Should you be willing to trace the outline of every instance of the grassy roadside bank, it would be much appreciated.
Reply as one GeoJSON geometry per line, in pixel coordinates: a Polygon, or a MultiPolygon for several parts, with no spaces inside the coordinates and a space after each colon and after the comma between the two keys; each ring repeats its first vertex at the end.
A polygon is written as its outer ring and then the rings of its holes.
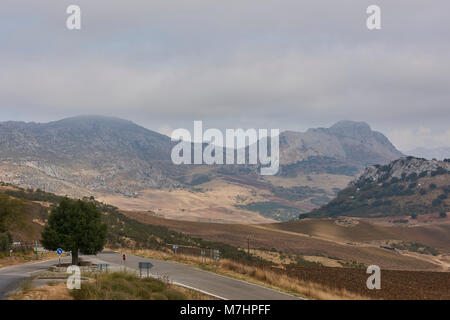
{"type": "Polygon", "coordinates": [[[12,260],[9,256],[9,254],[0,255],[0,268],[8,267],[10,266],[19,265],[36,262],[49,260],[58,258],[58,255],[54,252],[47,252],[42,256],[39,252],[39,258],[37,261],[35,257],[37,255],[32,250],[27,252],[21,252],[13,253],[12,260]]]}
{"type": "Polygon", "coordinates": [[[45,284],[36,286],[32,284],[39,276],[25,280],[21,283],[18,291],[8,299],[12,300],[212,300],[214,298],[196,291],[174,285],[162,279],[146,278],[140,278],[133,273],[125,272],[111,272],[113,273],[90,274],[83,274],[90,280],[81,282],[81,289],[68,290],[65,280],[48,280],[45,284]]]}

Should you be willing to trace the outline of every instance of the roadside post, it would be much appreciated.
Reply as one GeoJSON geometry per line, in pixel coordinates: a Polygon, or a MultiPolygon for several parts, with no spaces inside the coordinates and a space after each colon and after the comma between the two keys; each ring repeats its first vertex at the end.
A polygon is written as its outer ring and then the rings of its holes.
{"type": "Polygon", "coordinates": [[[149,276],[149,271],[153,266],[153,264],[149,262],[139,262],[139,268],[140,274],[140,278],[142,278],[142,269],[146,269],[147,271],[147,279],[149,276]]]}
{"type": "Polygon", "coordinates": [[[177,249],[180,247],[177,245],[173,245],[173,249],[176,256],[177,253],[177,249]]]}
{"type": "Polygon", "coordinates": [[[126,255],[124,253],[122,256],[122,261],[123,269],[125,270],[126,255]]]}
{"type": "Polygon", "coordinates": [[[203,250],[201,250],[202,264],[205,264],[206,262],[206,250],[201,249],[203,250]]]}
{"type": "Polygon", "coordinates": [[[10,250],[10,262],[12,262],[12,254],[13,250],[11,248],[10,250]]]}
{"type": "Polygon", "coordinates": [[[217,271],[218,263],[219,265],[220,255],[220,251],[218,250],[214,250],[214,266],[216,271],[217,271]]]}
{"type": "Polygon", "coordinates": [[[59,256],[59,262],[58,266],[61,267],[61,256],[63,252],[64,251],[60,248],[58,248],[56,252],[59,256]]]}
{"type": "Polygon", "coordinates": [[[35,242],[35,250],[36,260],[38,260],[39,259],[38,254],[37,239],[35,242]]]}

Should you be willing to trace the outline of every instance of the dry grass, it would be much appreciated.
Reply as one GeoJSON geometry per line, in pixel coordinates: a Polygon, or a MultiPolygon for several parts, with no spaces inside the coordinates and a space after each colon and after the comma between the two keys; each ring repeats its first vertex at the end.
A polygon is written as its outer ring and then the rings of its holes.
{"type": "Polygon", "coordinates": [[[11,300],[74,300],[70,295],[65,283],[58,283],[60,284],[53,283],[49,283],[48,285],[37,288],[31,288],[31,284],[23,284],[18,292],[8,298],[11,300]]]}
{"type": "MultiPolygon", "coordinates": [[[[220,261],[220,264],[217,273],[264,286],[311,299],[316,299],[327,300],[331,299],[335,300],[344,299],[367,299],[367,297],[352,293],[344,289],[338,289],[327,287],[323,285],[307,281],[303,281],[299,279],[277,272],[269,270],[264,270],[257,266],[253,266],[225,259],[220,261]]],[[[144,257],[164,260],[168,260],[211,271],[215,271],[214,267],[210,264],[202,264],[202,258],[197,256],[178,254],[175,256],[171,253],[152,250],[128,250],[128,253],[144,257]]]]}
{"type": "Polygon", "coordinates": [[[109,273],[97,274],[92,281],[82,284],[81,290],[74,290],[70,291],[70,295],[77,300],[208,300],[212,298],[204,294],[185,288],[174,285],[164,279],[144,278],[139,278],[135,273],[121,272],[109,273]]]}
{"type": "MultiPolygon", "coordinates": [[[[35,257],[35,253],[33,252],[29,252],[25,253],[14,253],[12,258],[12,262],[9,256],[0,257],[0,268],[16,265],[21,265],[23,264],[36,262],[35,257]]],[[[39,261],[49,260],[57,258],[59,256],[54,252],[48,252],[43,256],[39,255],[39,261]]]]}

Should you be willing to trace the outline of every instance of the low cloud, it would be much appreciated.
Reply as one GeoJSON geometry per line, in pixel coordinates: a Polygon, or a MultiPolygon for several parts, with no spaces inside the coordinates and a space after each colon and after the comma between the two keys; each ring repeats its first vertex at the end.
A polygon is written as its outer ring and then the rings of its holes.
{"type": "Polygon", "coordinates": [[[82,30],[78,33],[65,30],[65,9],[71,1],[42,1],[30,4],[22,0],[4,0],[0,5],[0,59],[3,63],[0,76],[0,120],[48,121],[68,116],[93,113],[123,117],[166,134],[172,128],[192,126],[192,120],[203,120],[206,126],[221,128],[249,127],[300,130],[310,127],[326,126],[343,119],[366,121],[374,128],[385,133],[403,150],[422,144],[448,144],[447,125],[445,120],[449,118],[450,48],[450,23],[445,13],[450,9],[450,3],[440,0],[433,6],[417,0],[379,1],[382,11],[383,27],[381,31],[370,32],[365,27],[365,9],[370,3],[366,1],[324,1],[301,3],[297,0],[267,1],[246,0],[237,2],[186,1],[116,2],[79,0],[83,16],[82,30]],[[430,133],[419,132],[419,126],[430,128],[430,133]]]}
{"type": "Polygon", "coordinates": [[[443,131],[433,130],[430,128],[422,127],[422,126],[416,129],[409,129],[395,130],[389,133],[389,136],[392,142],[396,145],[403,151],[409,151],[419,147],[426,148],[431,148],[448,147],[450,139],[450,129],[443,131]]]}

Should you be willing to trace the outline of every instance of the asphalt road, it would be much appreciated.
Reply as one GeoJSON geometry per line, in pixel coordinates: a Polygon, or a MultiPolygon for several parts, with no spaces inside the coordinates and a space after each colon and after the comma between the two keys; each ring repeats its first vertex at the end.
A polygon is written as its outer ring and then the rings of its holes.
{"type": "MultiPolygon", "coordinates": [[[[295,300],[300,298],[268,288],[224,276],[214,273],[186,266],[181,264],[153,259],[143,258],[131,255],[126,255],[125,267],[137,270],[139,262],[150,262],[154,265],[150,271],[151,275],[156,276],[168,276],[171,281],[175,284],[196,289],[215,296],[220,299],[239,300],[295,300]]],[[[122,265],[122,255],[118,253],[105,251],[95,256],[90,256],[94,262],[98,262],[103,261],[112,265],[122,265]]]]}
{"type": "MultiPolygon", "coordinates": [[[[128,255],[124,265],[122,261],[122,255],[118,253],[110,251],[105,251],[95,256],[82,256],[86,260],[90,260],[94,263],[109,263],[112,269],[117,269],[124,266],[137,272],[139,262],[151,262],[153,266],[150,271],[150,275],[158,277],[161,276],[167,276],[174,284],[197,290],[214,296],[220,299],[235,300],[294,300],[300,298],[268,288],[217,274],[176,263],[128,255]]],[[[20,282],[30,277],[35,272],[48,269],[52,265],[57,263],[57,259],[2,268],[0,270],[0,299],[6,299],[8,294],[19,286],[20,282]]],[[[62,259],[65,262],[70,262],[70,257],[62,259]]]]}
{"type": "MultiPolygon", "coordinates": [[[[44,270],[48,269],[53,264],[57,263],[58,259],[52,259],[38,262],[12,266],[3,268],[0,268],[0,299],[5,300],[9,293],[18,287],[21,281],[26,279],[30,277],[32,273],[37,271],[44,270]]],[[[68,262],[67,258],[60,259],[65,262],[68,262]]]]}

